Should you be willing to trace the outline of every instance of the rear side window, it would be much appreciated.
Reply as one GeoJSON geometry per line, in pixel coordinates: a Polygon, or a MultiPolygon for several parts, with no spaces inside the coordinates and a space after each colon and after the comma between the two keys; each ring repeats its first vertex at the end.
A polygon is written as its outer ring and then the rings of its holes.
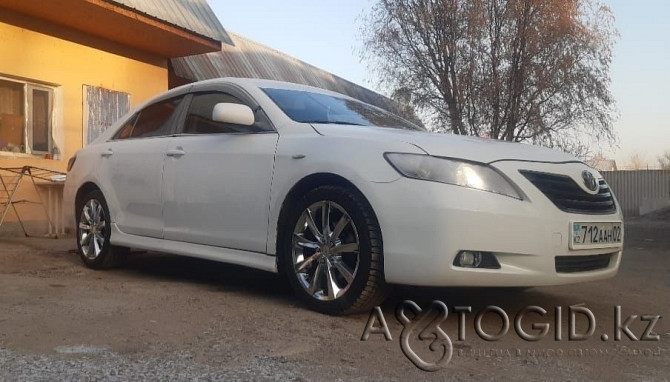
{"type": "Polygon", "coordinates": [[[156,103],[148,106],[129,119],[116,135],[114,139],[121,139],[162,136],[171,134],[176,112],[184,97],[178,97],[156,103]]]}
{"type": "Polygon", "coordinates": [[[255,123],[251,126],[244,126],[213,121],[212,118],[214,106],[219,103],[224,103],[245,104],[237,98],[229,94],[217,92],[212,93],[198,93],[194,94],[185,119],[183,132],[187,134],[209,134],[232,133],[248,133],[266,131],[271,131],[272,129],[268,119],[263,111],[259,109],[255,111],[255,123]]]}
{"type": "Polygon", "coordinates": [[[174,114],[182,100],[181,97],[159,102],[149,106],[142,110],[136,120],[131,135],[132,138],[147,137],[166,135],[171,134],[172,121],[174,114]]]}

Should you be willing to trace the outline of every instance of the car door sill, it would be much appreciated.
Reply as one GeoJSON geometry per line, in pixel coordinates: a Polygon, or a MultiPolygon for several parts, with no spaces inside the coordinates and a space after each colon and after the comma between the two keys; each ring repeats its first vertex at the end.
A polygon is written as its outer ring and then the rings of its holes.
{"type": "Polygon", "coordinates": [[[133,248],[167,253],[184,256],[199,258],[221,262],[245,266],[269,272],[277,273],[276,257],[261,253],[204,245],[139,236],[128,234],[119,230],[116,224],[112,224],[111,242],[115,245],[133,248]]]}

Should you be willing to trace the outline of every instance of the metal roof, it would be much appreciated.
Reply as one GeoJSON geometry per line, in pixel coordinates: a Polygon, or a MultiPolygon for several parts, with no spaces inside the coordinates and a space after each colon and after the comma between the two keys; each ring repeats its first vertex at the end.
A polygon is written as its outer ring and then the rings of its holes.
{"type": "Polygon", "coordinates": [[[235,45],[222,45],[222,51],[192,56],[170,59],[175,75],[189,81],[197,81],[225,77],[253,78],[275,80],[307,85],[337,92],[376,106],[408,117],[414,120],[417,118],[408,116],[396,102],[384,96],[276,50],[229,31],[228,33],[235,45]]]}
{"type": "Polygon", "coordinates": [[[588,165],[600,171],[617,171],[617,165],[615,159],[597,158],[585,161],[588,165]]]}
{"type": "Polygon", "coordinates": [[[208,4],[206,0],[105,0],[151,17],[167,23],[211,39],[229,44],[232,44],[231,39],[208,4]]]}

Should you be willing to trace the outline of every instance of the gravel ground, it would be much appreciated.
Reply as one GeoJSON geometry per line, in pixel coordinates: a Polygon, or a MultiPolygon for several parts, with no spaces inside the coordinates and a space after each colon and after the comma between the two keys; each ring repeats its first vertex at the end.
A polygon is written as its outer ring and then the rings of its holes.
{"type": "MultiPolygon", "coordinates": [[[[394,340],[388,342],[380,335],[372,335],[368,341],[360,341],[368,316],[330,317],[311,312],[295,302],[288,287],[276,275],[229,265],[153,253],[135,253],[127,266],[111,271],[94,271],[84,268],[75,252],[73,239],[0,239],[0,380],[125,380],[432,380],[501,379],[530,380],[668,380],[670,373],[670,223],[639,220],[626,225],[626,248],[620,273],[616,278],[600,282],[523,290],[471,288],[427,288],[397,287],[382,308],[394,340]],[[596,335],[585,341],[567,341],[568,323],[563,321],[564,340],[556,342],[551,334],[537,342],[526,342],[515,335],[513,327],[503,339],[491,343],[478,338],[474,330],[474,312],[466,317],[466,341],[457,341],[457,319],[454,313],[441,326],[454,342],[454,355],[446,368],[430,374],[419,370],[403,355],[398,342],[403,328],[393,315],[397,304],[408,297],[421,305],[438,298],[449,306],[470,305],[475,313],[489,305],[499,306],[512,318],[523,306],[539,305],[551,312],[543,318],[529,316],[528,326],[533,322],[550,322],[553,330],[553,307],[562,306],[566,320],[569,305],[587,306],[597,319],[596,335]],[[648,314],[663,315],[654,329],[661,341],[602,341],[601,333],[613,334],[615,305],[622,305],[623,316],[648,314]]],[[[484,328],[492,334],[500,328],[501,319],[489,314],[483,320],[484,328]]],[[[647,325],[638,318],[629,327],[638,338],[647,325]]],[[[577,332],[586,332],[586,322],[577,320],[577,332]]],[[[429,358],[429,352],[416,352],[429,358]]],[[[423,343],[411,342],[418,348],[423,343]]]]}

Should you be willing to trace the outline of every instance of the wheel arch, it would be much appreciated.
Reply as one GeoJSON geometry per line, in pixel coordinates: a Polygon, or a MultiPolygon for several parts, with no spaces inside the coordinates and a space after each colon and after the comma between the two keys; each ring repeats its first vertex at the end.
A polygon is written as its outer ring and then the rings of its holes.
{"type": "Polygon", "coordinates": [[[93,182],[89,181],[81,185],[78,189],[75,196],[74,211],[75,220],[78,219],[77,216],[78,209],[83,200],[84,197],[91,192],[96,190],[102,192],[99,186],[93,182]]]}
{"type": "Polygon", "coordinates": [[[289,191],[284,198],[275,227],[276,231],[275,251],[277,264],[277,269],[281,272],[282,263],[280,253],[282,247],[286,239],[285,230],[289,228],[286,227],[286,220],[289,214],[288,213],[298,200],[308,192],[322,186],[340,186],[358,194],[371,210],[374,218],[379,226],[379,221],[376,213],[369,200],[359,188],[353,183],[340,175],[326,172],[319,172],[304,177],[297,182],[289,191]]]}

